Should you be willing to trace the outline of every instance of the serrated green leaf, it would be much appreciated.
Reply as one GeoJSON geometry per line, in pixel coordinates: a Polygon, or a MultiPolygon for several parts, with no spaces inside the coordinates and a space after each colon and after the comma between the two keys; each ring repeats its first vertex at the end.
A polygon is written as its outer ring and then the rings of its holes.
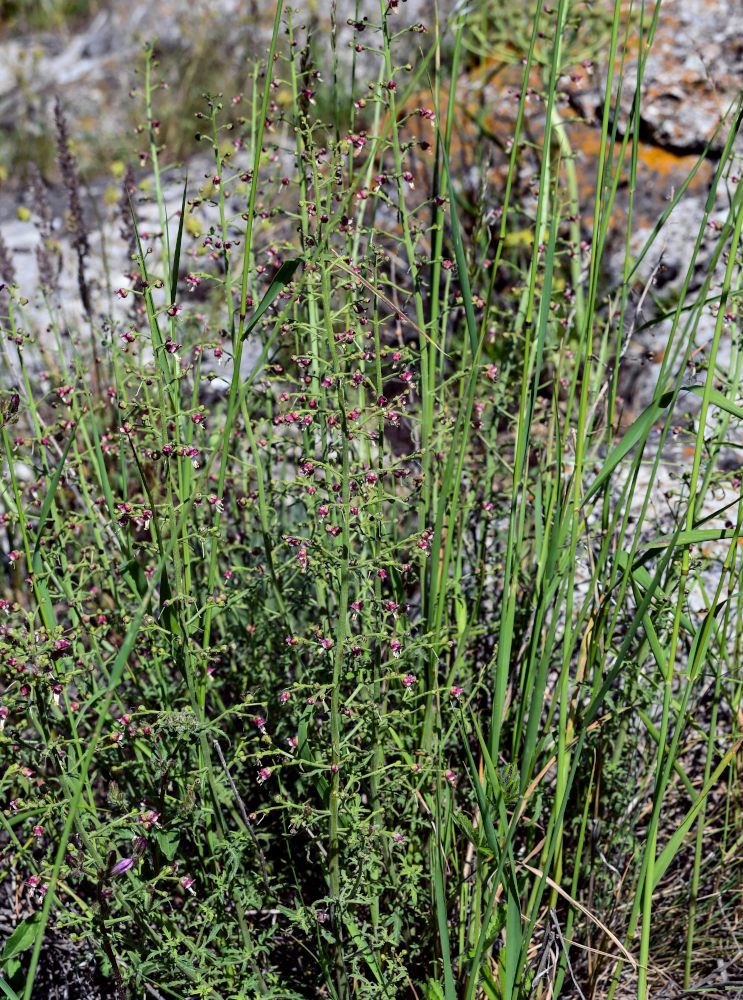
{"type": "Polygon", "coordinates": [[[486,966],[481,969],[482,980],[480,985],[488,1000],[500,1000],[501,994],[499,984],[491,972],[486,966]]]}
{"type": "Polygon", "coordinates": [[[478,848],[482,846],[483,840],[483,835],[481,830],[478,834],[469,818],[462,814],[455,814],[455,822],[460,828],[471,843],[478,848]]]}
{"type": "Polygon", "coordinates": [[[445,1000],[445,994],[442,985],[436,981],[431,980],[424,986],[424,995],[427,1000],[445,1000]]]}

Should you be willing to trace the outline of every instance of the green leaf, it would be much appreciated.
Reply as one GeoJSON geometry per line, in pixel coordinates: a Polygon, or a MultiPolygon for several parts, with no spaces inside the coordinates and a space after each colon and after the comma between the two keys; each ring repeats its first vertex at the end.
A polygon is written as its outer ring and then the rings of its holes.
{"type": "MultiPolygon", "coordinates": [[[[733,403],[725,397],[723,393],[715,389],[711,389],[709,396],[710,403],[738,418],[743,420],[743,408],[733,403]]],[[[695,386],[688,389],[700,397],[704,395],[704,386],[695,386]]]]}
{"type": "Polygon", "coordinates": [[[166,566],[164,564],[160,576],[160,608],[161,618],[164,625],[173,636],[179,635],[181,631],[180,626],[178,622],[177,615],[172,606],[173,591],[169,579],[166,566]]]}
{"type": "Polygon", "coordinates": [[[709,795],[715,788],[722,774],[728,767],[743,743],[743,739],[739,739],[728,751],[718,764],[714,771],[699,793],[698,797],[656,860],[653,871],[652,890],[654,891],[669,866],[681,849],[684,839],[709,795]]]}
{"type": "Polygon", "coordinates": [[[483,966],[481,970],[482,980],[480,985],[488,1000],[500,1000],[501,995],[500,986],[487,966],[483,966]]]}
{"type": "Polygon", "coordinates": [[[472,823],[466,815],[460,813],[454,815],[455,823],[458,825],[472,845],[480,849],[483,845],[484,837],[483,830],[475,831],[472,823]]]}
{"type": "MultiPolygon", "coordinates": [[[[602,467],[593,483],[586,493],[583,501],[584,505],[600,490],[619,464],[638,443],[646,438],[653,424],[660,416],[676,399],[676,395],[672,390],[663,394],[646,408],[628,429],[621,440],[606,458],[602,467]]],[[[710,389],[708,398],[710,403],[743,420],[743,408],[733,403],[722,393],[715,389],[710,389]]],[[[704,399],[705,387],[701,386],[682,386],[678,393],[689,392],[704,399]]]]}
{"type": "Polygon", "coordinates": [[[676,534],[661,536],[640,545],[640,549],[665,549],[672,542],[678,546],[690,545],[719,540],[740,537],[734,529],[708,529],[696,528],[681,531],[676,534]]]}
{"type": "MultiPolygon", "coordinates": [[[[297,753],[299,758],[307,762],[308,764],[317,765],[317,759],[309,745],[309,726],[307,718],[303,718],[298,725],[298,740],[297,753]]],[[[317,788],[320,795],[324,803],[328,804],[330,787],[329,783],[322,773],[317,770],[314,775],[317,788]]]]}
{"type": "Polygon", "coordinates": [[[124,564],[121,570],[122,575],[128,576],[141,600],[147,592],[148,584],[144,569],[137,559],[133,558],[124,564]]]}
{"type": "Polygon", "coordinates": [[[173,830],[168,831],[160,830],[156,834],[156,840],[162,853],[168,861],[173,861],[179,845],[180,836],[178,832],[173,830]]]}
{"type": "Polygon", "coordinates": [[[600,490],[619,464],[638,443],[646,438],[653,424],[664,410],[669,406],[675,397],[673,392],[667,392],[651,403],[630,426],[620,441],[605,459],[603,466],[585,495],[583,502],[584,505],[600,490]]]}
{"type": "Polygon", "coordinates": [[[19,924],[5,942],[0,958],[0,963],[4,964],[32,946],[35,939],[41,915],[37,912],[28,917],[19,924]]]}
{"type": "Polygon", "coordinates": [[[180,215],[172,267],[170,284],[171,306],[174,306],[176,302],[176,295],[183,231],[186,214],[186,197],[187,193],[188,179],[186,178],[184,185],[180,215]]]}
{"type": "Polygon", "coordinates": [[[245,339],[280,293],[291,283],[295,272],[304,259],[300,257],[286,260],[279,268],[249,322],[246,326],[241,339],[245,339]]]}
{"type": "Polygon", "coordinates": [[[704,660],[711,635],[719,628],[715,617],[723,610],[730,600],[726,598],[718,603],[704,616],[703,620],[694,635],[690,648],[687,660],[689,667],[690,676],[696,677],[704,660]]]}
{"type": "Polygon", "coordinates": [[[438,931],[439,944],[444,975],[444,1000],[456,1000],[456,989],[451,957],[450,931],[447,918],[446,897],[441,858],[438,843],[434,853],[436,859],[433,868],[433,875],[434,893],[438,931]]]}
{"type": "Polygon", "coordinates": [[[424,986],[424,995],[427,1000],[445,1000],[445,994],[443,988],[439,982],[431,980],[424,986]]]}
{"type": "Polygon", "coordinates": [[[4,979],[0,978],[0,993],[3,993],[10,1000],[21,1000],[20,996],[16,993],[4,979]]]}

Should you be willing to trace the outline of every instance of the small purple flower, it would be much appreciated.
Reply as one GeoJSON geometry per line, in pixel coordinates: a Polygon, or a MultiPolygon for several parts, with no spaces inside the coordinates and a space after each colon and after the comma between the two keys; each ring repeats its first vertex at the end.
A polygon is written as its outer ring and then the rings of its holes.
{"type": "Polygon", "coordinates": [[[122,859],[113,866],[110,872],[110,877],[116,877],[124,873],[132,868],[134,864],[133,858],[129,857],[122,859]]]}

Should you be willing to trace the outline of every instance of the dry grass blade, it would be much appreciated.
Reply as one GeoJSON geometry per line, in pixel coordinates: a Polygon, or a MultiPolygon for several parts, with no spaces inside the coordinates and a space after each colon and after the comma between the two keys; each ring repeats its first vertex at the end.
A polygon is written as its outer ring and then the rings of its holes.
{"type": "Polygon", "coordinates": [[[612,931],[593,913],[586,907],[573,897],[549,876],[539,869],[523,862],[517,860],[517,867],[522,868],[541,879],[545,880],[547,884],[572,906],[579,910],[609,938],[614,943],[625,958],[632,966],[634,970],[638,971],[638,963],[612,931]]]}

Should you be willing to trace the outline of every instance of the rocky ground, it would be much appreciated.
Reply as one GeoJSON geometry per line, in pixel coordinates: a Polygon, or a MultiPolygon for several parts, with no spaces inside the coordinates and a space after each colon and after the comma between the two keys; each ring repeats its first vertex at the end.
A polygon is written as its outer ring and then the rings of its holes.
{"type": "MultiPolygon", "coordinates": [[[[115,1000],[116,994],[112,978],[102,974],[99,963],[88,943],[71,939],[69,932],[52,921],[47,930],[34,987],[34,998],[46,1000],[115,1000]]],[[[34,889],[28,887],[12,862],[6,855],[0,853],[0,941],[4,942],[21,921],[38,911],[41,899],[34,889]]],[[[22,970],[28,969],[30,950],[20,956],[22,970]]]]}

